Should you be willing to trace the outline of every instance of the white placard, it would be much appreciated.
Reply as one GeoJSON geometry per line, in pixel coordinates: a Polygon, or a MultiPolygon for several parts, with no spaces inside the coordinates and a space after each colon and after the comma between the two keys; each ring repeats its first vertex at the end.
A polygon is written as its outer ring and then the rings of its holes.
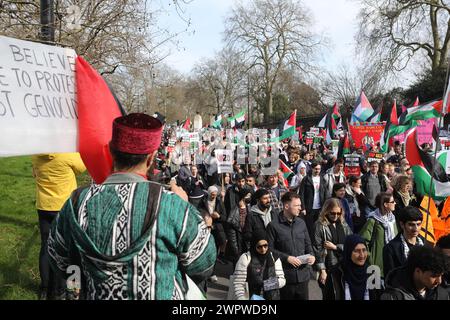
{"type": "Polygon", "coordinates": [[[217,158],[218,162],[218,172],[219,174],[224,173],[232,173],[233,171],[233,166],[232,168],[233,162],[233,152],[232,150],[222,149],[216,149],[215,152],[215,157],[217,158]]]}
{"type": "Polygon", "coordinates": [[[339,140],[331,140],[333,155],[335,157],[339,156],[338,155],[339,145],[339,140]]]}
{"type": "Polygon", "coordinates": [[[77,152],[77,125],[75,67],[75,60],[76,54],[74,50],[57,47],[0,36],[0,156],[26,155],[42,153],[77,152]]]}

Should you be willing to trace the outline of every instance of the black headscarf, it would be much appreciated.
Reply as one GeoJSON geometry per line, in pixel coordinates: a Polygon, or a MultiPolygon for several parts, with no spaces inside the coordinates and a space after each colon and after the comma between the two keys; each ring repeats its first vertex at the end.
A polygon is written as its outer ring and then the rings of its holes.
{"type": "Polygon", "coordinates": [[[274,264],[272,259],[267,259],[270,255],[270,249],[267,250],[265,254],[261,254],[257,251],[256,247],[258,242],[262,240],[266,240],[268,244],[268,239],[267,235],[265,231],[261,229],[261,230],[257,229],[254,233],[250,244],[250,252],[252,257],[252,261],[255,257],[262,265],[266,262],[266,259],[269,264],[271,260],[272,265],[274,264]]]}
{"type": "MultiPolygon", "coordinates": [[[[250,250],[251,260],[247,270],[247,279],[249,286],[249,293],[260,295],[263,288],[263,281],[276,276],[275,269],[275,265],[274,261],[278,258],[268,249],[265,254],[260,254],[256,249],[257,243],[262,240],[266,240],[269,244],[267,235],[264,230],[256,230],[252,237],[250,250]]],[[[275,300],[279,299],[279,290],[277,289],[262,293],[265,299],[270,300],[275,300]]]]}
{"type": "Polygon", "coordinates": [[[344,245],[343,260],[343,264],[344,280],[348,283],[352,300],[364,300],[368,276],[367,269],[369,265],[367,259],[364,266],[359,266],[354,263],[351,259],[352,252],[358,244],[365,244],[365,240],[355,233],[346,237],[344,245]]]}

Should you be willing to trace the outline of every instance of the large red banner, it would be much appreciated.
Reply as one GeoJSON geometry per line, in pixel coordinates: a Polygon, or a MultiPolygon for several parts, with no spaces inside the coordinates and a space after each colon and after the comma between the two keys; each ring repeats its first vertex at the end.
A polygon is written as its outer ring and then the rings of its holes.
{"type": "Polygon", "coordinates": [[[364,150],[368,150],[372,146],[376,145],[380,140],[384,130],[385,122],[379,122],[375,123],[361,123],[357,125],[350,125],[349,127],[351,136],[355,144],[355,148],[363,147],[364,150]]]}

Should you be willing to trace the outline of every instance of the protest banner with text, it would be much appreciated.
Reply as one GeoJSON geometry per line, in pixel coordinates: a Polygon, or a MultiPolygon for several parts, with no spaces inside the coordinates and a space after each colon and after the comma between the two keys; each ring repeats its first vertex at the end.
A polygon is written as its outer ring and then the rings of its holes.
{"type": "Polygon", "coordinates": [[[0,156],[25,155],[43,153],[77,152],[77,118],[75,78],[75,62],[76,54],[74,50],[52,46],[0,36],[0,156]]]}

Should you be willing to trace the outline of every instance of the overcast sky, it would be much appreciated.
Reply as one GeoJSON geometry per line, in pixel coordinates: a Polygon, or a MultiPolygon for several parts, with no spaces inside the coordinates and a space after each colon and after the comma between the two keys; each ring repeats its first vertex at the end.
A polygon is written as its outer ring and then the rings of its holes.
{"type": "MultiPolygon", "coordinates": [[[[184,73],[188,73],[196,63],[206,58],[210,58],[223,47],[222,36],[224,29],[224,19],[232,6],[235,0],[194,0],[184,8],[186,8],[185,17],[190,17],[191,21],[190,31],[179,36],[181,50],[172,50],[172,54],[164,61],[171,67],[184,73]]],[[[342,62],[352,63],[354,50],[354,35],[357,29],[356,18],[358,11],[358,6],[356,2],[351,0],[303,0],[303,2],[311,11],[315,22],[314,27],[317,33],[325,33],[331,42],[330,49],[322,54],[322,64],[327,68],[332,69],[342,62]]],[[[170,30],[175,31],[183,30],[186,26],[172,9],[160,16],[160,25],[169,27],[170,30]]]]}

